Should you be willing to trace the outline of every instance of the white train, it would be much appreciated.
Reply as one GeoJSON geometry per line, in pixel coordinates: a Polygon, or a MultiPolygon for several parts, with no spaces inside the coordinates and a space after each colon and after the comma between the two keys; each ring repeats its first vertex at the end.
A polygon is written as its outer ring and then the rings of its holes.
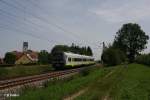
{"type": "Polygon", "coordinates": [[[64,52],[60,52],[62,53],[57,53],[53,54],[53,59],[52,63],[55,68],[68,67],[73,67],[85,65],[90,65],[95,63],[94,60],[95,59],[91,56],[89,56],[81,55],[72,53],[64,52]]]}

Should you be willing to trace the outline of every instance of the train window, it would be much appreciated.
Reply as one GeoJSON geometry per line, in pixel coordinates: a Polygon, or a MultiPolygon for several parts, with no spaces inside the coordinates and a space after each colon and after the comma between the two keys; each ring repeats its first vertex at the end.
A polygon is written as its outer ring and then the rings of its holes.
{"type": "Polygon", "coordinates": [[[74,58],[74,61],[82,61],[82,59],[80,58],[74,58]]]}
{"type": "Polygon", "coordinates": [[[68,61],[71,62],[71,58],[68,58],[68,61]]]}
{"type": "Polygon", "coordinates": [[[82,61],[82,59],[80,58],[78,58],[78,61],[82,61]]]}
{"type": "Polygon", "coordinates": [[[86,61],[85,57],[83,60],[84,61],[86,61]]]}
{"type": "Polygon", "coordinates": [[[73,59],[72,57],[72,61],[75,61],[74,57],[73,59]]]}

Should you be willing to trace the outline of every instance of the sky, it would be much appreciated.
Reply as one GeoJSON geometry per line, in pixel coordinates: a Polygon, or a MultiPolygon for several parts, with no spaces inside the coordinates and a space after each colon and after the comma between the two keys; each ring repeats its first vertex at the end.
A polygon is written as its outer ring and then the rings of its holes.
{"type": "MultiPolygon", "coordinates": [[[[102,51],[102,47],[101,42],[105,42],[106,45],[113,42],[116,32],[120,29],[123,24],[128,23],[135,23],[139,24],[146,34],[150,36],[150,10],[149,3],[150,5],[150,0],[0,0],[0,57],[4,57],[4,54],[8,51],[12,51],[16,50],[18,51],[22,51],[22,47],[23,41],[29,42],[29,49],[36,50],[34,51],[46,50],[50,52],[52,48],[56,45],[61,44],[70,45],[74,43],[81,46],[90,46],[93,51],[95,59],[99,59],[102,51]]],[[[142,52],[147,53],[150,51],[150,44],[148,44],[146,49],[142,52]]]]}

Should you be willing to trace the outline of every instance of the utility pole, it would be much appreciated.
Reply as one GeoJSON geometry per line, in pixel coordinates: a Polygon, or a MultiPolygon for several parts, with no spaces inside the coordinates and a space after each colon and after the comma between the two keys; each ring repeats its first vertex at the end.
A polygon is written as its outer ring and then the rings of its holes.
{"type": "Polygon", "coordinates": [[[105,43],[103,41],[103,52],[106,48],[105,43]]]}
{"type": "MultiPolygon", "coordinates": [[[[99,45],[100,49],[102,49],[102,51],[101,53],[102,55],[105,48],[105,43],[104,42],[100,42],[100,47],[99,45]],[[103,48],[101,48],[101,47],[102,47],[103,48]]],[[[99,59],[101,60],[101,58],[99,59]]],[[[102,63],[103,62],[101,62],[101,63],[102,63]]]]}

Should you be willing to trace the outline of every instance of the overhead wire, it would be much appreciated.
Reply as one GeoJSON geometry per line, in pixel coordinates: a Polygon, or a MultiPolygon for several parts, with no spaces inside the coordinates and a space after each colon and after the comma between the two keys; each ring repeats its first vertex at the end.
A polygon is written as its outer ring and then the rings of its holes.
{"type": "MultiPolygon", "coordinates": [[[[19,18],[20,16],[17,16],[17,14],[12,14],[1,9],[0,9],[0,12],[2,16],[3,14],[7,14],[7,15],[5,15],[7,18],[12,19],[13,18],[13,20],[12,21],[16,20],[17,21],[19,22],[22,23],[21,25],[23,25],[26,24],[26,25],[30,24],[29,25],[31,24],[34,25],[34,27],[32,26],[32,28],[31,29],[34,29],[36,32],[37,30],[42,29],[39,24],[35,24],[35,23],[33,23],[32,21],[27,20],[25,21],[23,20],[23,21],[17,20],[15,18],[19,18]],[[39,28],[36,28],[35,26],[38,26],[39,28]],[[25,22],[24,24],[23,22],[25,22]],[[27,24],[26,22],[28,22],[27,24]],[[29,24],[29,23],[31,23],[29,24]]],[[[38,33],[41,33],[41,32],[38,31],[38,33]]],[[[53,31],[53,33],[57,33],[53,31]]],[[[35,32],[33,31],[34,34],[35,32]]],[[[42,33],[44,33],[43,31],[42,33]]],[[[17,26],[18,27],[18,26],[17,26]]],[[[43,27],[44,28],[44,27],[43,27]]],[[[31,30],[30,30],[31,31],[31,30]]]]}
{"type": "MultiPolygon", "coordinates": [[[[40,20],[50,25],[54,26],[60,30],[68,34],[69,32],[69,34],[72,33],[62,27],[56,24],[51,22],[48,20],[41,17],[37,16],[32,13],[28,12],[26,12],[27,14],[40,20]]],[[[8,6],[10,6],[14,8],[23,12],[25,10],[21,8],[12,4],[7,2],[3,0],[0,0],[0,2],[1,2],[7,5],[8,6]]],[[[17,5],[17,2],[16,3],[17,5]]],[[[74,34],[74,36],[75,36],[75,35],[74,34]]]]}
{"type": "MultiPolygon", "coordinates": [[[[63,32],[72,35],[74,38],[79,39],[80,37],[81,41],[83,42],[84,41],[86,44],[87,42],[91,44],[93,44],[92,42],[86,41],[84,39],[81,39],[81,37],[75,34],[74,34],[74,32],[69,31],[63,27],[55,23],[54,23],[51,21],[44,18],[43,17],[37,16],[30,12],[24,12],[27,13],[29,16],[31,16],[41,21],[42,22],[49,24],[49,25],[56,27],[58,29],[64,32],[63,32]]],[[[9,3],[7,1],[4,1],[4,0],[0,0],[0,2],[4,3],[6,5],[10,7],[14,8],[20,11],[24,11],[25,10],[15,5],[14,5],[13,4],[9,3]]],[[[32,22],[29,22],[33,24],[32,22]]],[[[35,35],[34,37],[36,37],[35,35]]],[[[18,4],[18,3],[17,3],[18,4]]],[[[32,3],[33,4],[33,3],[32,3]]],[[[34,24],[35,25],[35,24],[34,24]]],[[[94,45],[95,45],[95,44],[94,45]]]]}
{"type": "MultiPolygon", "coordinates": [[[[16,14],[12,14],[1,9],[0,10],[0,11],[6,14],[11,15],[7,17],[13,16],[11,17],[20,17],[16,15],[18,14],[14,15],[16,14]]],[[[34,25],[35,26],[36,26],[40,27],[37,29],[41,29],[41,26],[38,24],[33,23],[32,21],[26,20],[24,20],[34,25]]],[[[55,32],[53,31],[53,33],[57,33],[55,32]]],[[[37,30],[36,28],[35,30],[37,30]]],[[[13,11],[13,13],[14,13],[14,12],[13,11]]],[[[36,27],[34,27],[34,28],[35,28],[36,27]]],[[[43,28],[44,28],[44,27],[43,26],[43,28]]],[[[61,36],[61,38],[62,38],[62,37],[61,36]]]]}
{"type": "MultiPolygon", "coordinates": [[[[43,10],[43,8],[36,3],[31,0],[28,0],[29,3],[33,5],[37,8],[43,12],[48,15],[47,13],[49,13],[45,10],[43,10]]],[[[83,41],[86,42],[87,42],[94,45],[98,43],[96,43],[92,42],[88,40],[83,41]]],[[[82,40],[84,39],[82,38],[76,34],[75,33],[77,32],[74,33],[75,32],[70,32],[73,33],[74,35],[77,35],[75,36],[81,39],[82,40]]],[[[57,16],[53,15],[52,16],[56,17],[52,19],[56,19],[58,22],[59,18],[58,20],[57,16]]],[[[63,23],[59,21],[59,24],[60,22],[62,26],[62,24],[65,24],[63,23]]]]}
{"type": "MultiPolygon", "coordinates": [[[[42,8],[42,7],[37,4],[38,3],[33,2],[33,0],[28,0],[28,2],[43,12],[45,13],[43,14],[49,15],[47,11],[42,8]]],[[[95,43],[88,40],[84,40],[85,39],[81,38],[82,37],[76,34],[74,33],[76,32],[72,32],[72,34],[74,34],[79,38],[81,39],[79,40],[83,40],[85,41],[83,42],[87,42],[91,44],[96,46],[96,44],[95,43]]],[[[61,22],[60,21],[57,17],[58,16],[52,15],[50,15],[55,17],[51,18],[53,17],[50,18],[55,19],[58,21],[58,19],[60,24],[61,23],[62,26],[62,24],[65,25],[65,24],[61,22]]],[[[35,0],[35,1],[36,1],[37,0],[35,0]]]]}
{"type": "MultiPolygon", "coordinates": [[[[17,32],[15,33],[22,34],[27,35],[32,37],[35,38],[42,40],[45,40],[49,42],[49,43],[53,41],[50,41],[50,40],[40,36],[38,36],[34,34],[33,35],[33,31],[32,33],[30,32],[26,32],[20,29],[24,28],[22,27],[20,26],[25,25],[23,24],[16,27],[18,28],[14,27],[16,28],[12,27],[14,28],[10,28],[10,25],[14,25],[13,21],[14,23],[15,21],[15,19],[14,19],[10,21],[7,20],[7,23],[5,23],[1,24],[0,28],[3,29],[7,30],[8,32],[8,30],[11,31],[12,30],[17,32]],[[19,32],[20,33],[18,33],[18,32],[19,32]]],[[[58,41],[55,40],[55,41],[52,42],[57,42],[58,44],[58,41]]],[[[6,16],[9,17],[11,16],[6,16]]],[[[0,9],[0,11],[1,11],[1,10],[0,9]]],[[[24,30],[25,30],[26,29],[24,29],[24,30]]],[[[59,42],[59,43],[60,43],[61,42],[59,42]]]]}

